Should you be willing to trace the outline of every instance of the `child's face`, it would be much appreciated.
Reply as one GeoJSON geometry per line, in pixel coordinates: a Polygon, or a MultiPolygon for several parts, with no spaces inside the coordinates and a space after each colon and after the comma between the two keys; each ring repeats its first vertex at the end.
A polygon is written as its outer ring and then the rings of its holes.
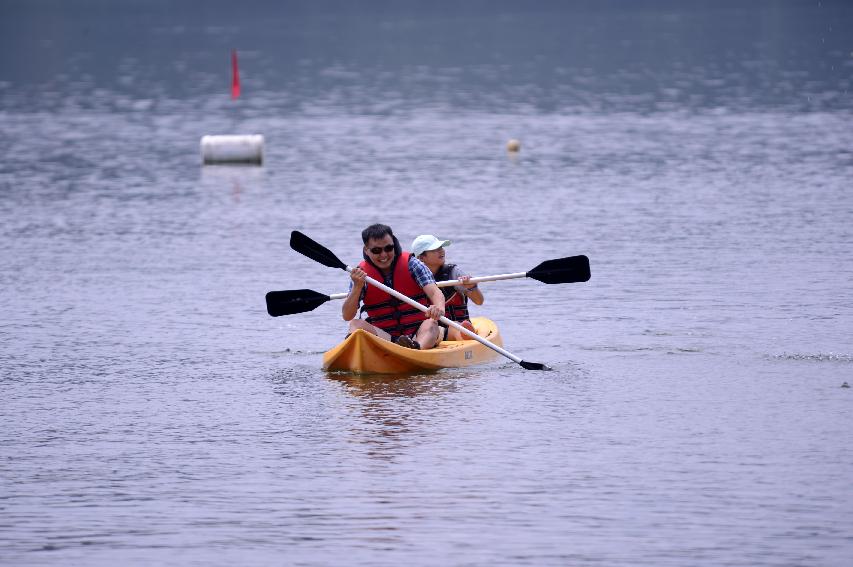
{"type": "Polygon", "coordinates": [[[445,251],[443,247],[435,250],[427,251],[422,254],[420,258],[430,269],[434,271],[442,266],[445,260],[445,251]]]}

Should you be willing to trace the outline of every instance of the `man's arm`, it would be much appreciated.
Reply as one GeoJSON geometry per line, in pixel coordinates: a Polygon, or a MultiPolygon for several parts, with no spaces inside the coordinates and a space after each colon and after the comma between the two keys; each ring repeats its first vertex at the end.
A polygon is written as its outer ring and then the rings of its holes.
{"type": "Polygon", "coordinates": [[[443,294],[436,284],[432,273],[425,264],[413,256],[411,256],[409,262],[409,269],[411,274],[430,300],[431,304],[427,312],[428,318],[437,319],[444,315],[445,303],[443,294]]]}
{"type": "Polygon", "coordinates": [[[366,284],[365,279],[366,273],[356,266],[350,274],[352,280],[352,284],[349,293],[345,299],[342,308],[342,316],[345,321],[350,321],[357,315],[362,291],[366,284]]]}
{"type": "Polygon", "coordinates": [[[423,287],[423,290],[430,300],[432,304],[427,311],[427,315],[431,318],[436,320],[445,314],[445,302],[444,295],[435,283],[430,283],[423,287]]]}

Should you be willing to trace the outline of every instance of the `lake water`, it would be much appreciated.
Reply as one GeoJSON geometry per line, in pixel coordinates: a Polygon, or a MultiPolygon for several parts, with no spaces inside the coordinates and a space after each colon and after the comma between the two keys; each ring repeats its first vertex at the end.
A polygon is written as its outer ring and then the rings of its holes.
{"type": "Polygon", "coordinates": [[[40,1],[7,0],[0,8],[0,371],[0,563],[7,565],[849,565],[853,552],[853,388],[853,255],[853,42],[853,6],[843,2],[485,2],[445,3],[40,1]],[[290,230],[301,230],[350,263],[360,259],[360,230],[375,221],[390,224],[405,244],[423,232],[454,240],[447,257],[475,276],[524,271],[547,259],[586,253],[593,269],[590,282],[557,286],[524,279],[481,284],[487,302],[473,311],[499,322],[506,350],[556,370],[532,373],[505,359],[480,367],[404,377],[357,377],[321,371],[321,355],[346,333],[337,302],[300,315],[270,318],[263,297],[270,290],[307,288],[326,293],[345,292],[348,278],[289,249],[290,230]],[[204,134],[250,134],[267,138],[264,167],[202,167],[197,144],[204,134]],[[230,49],[239,52],[243,96],[230,101],[230,49]],[[510,137],[522,141],[515,157],[504,150],[510,137]]]}

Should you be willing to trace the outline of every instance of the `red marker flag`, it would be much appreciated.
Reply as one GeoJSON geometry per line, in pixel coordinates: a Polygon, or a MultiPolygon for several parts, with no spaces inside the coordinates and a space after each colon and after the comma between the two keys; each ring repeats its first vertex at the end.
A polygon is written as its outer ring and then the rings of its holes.
{"type": "Polygon", "coordinates": [[[240,95],[240,84],[238,66],[237,54],[236,49],[232,49],[232,75],[231,98],[236,100],[240,95]]]}

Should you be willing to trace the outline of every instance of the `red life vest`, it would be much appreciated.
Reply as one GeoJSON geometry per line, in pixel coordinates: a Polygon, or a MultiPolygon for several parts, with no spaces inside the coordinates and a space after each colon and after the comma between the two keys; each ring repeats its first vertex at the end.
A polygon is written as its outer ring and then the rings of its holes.
{"type": "MultiPolygon", "coordinates": [[[[365,292],[363,309],[368,313],[367,322],[387,332],[394,338],[404,334],[408,335],[414,333],[427,316],[417,309],[395,298],[389,294],[368,283],[365,292]]],[[[402,252],[397,259],[393,267],[391,288],[403,294],[426,306],[430,305],[427,297],[410,272],[408,267],[410,252],[402,252]]],[[[358,265],[370,277],[384,283],[384,276],[374,265],[365,260],[358,265]]]]}
{"type": "MultiPolygon", "coordinates": [[[[452,287],[440,288],[445,297],[445,316],[452,321],[460,322],[471,319],[467,307],[468,303],[468,299],[467,295],[459,292],[452,287]]],[[[456,264],[444,264],[435,275],[436,282],[449,280],[456,264]]]]}

